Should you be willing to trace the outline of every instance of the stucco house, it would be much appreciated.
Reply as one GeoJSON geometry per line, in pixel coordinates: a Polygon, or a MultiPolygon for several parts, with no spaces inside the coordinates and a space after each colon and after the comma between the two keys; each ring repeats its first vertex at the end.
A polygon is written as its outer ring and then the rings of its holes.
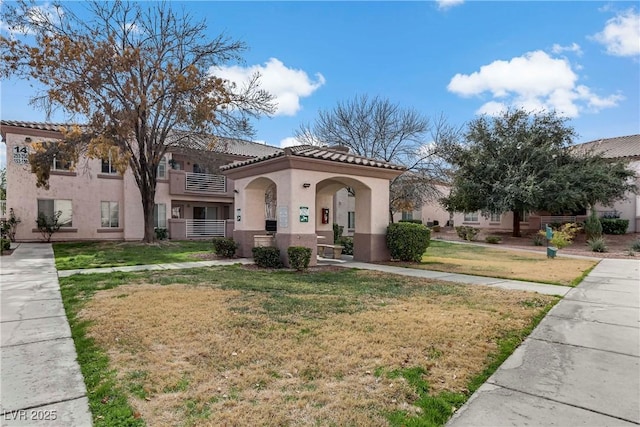
{"type": "MultiPolygon", "coordinates": [[[[110,159],[82,159],[74,166],[53,161],[49,189],[37,188],[35,176],[30,169],[28,158],[31,142],[60,139],[60,124],[26,122],[1,120],[0,132],[6,144],[7,156],[7,192],[6,209],[13,209],[16,216],[22,219],[16,234],[17,241],[36,241],[41,239],[35,220],[39,211],[49,215],[61,210],[60,222],[65,223],[51,240],[140,240],[143,236],[143,219],[140,193],[131,172],[120,175],[111,164],[110,159]]],[[[228,139],[218,145],[218,150],[208,159],[206,150],[173,150],[164,157],[159,167],[156,196],[155,227],[168,229],[172,238],[193,238],[229,235],[233,225],[233,182],[220,174],[210,172],[213,163],[224,164],[280,152],[280,148],[242,140],[228,139]]],[[[208,140],[192,140],[194,147],[206,147],[208,140]]]]}

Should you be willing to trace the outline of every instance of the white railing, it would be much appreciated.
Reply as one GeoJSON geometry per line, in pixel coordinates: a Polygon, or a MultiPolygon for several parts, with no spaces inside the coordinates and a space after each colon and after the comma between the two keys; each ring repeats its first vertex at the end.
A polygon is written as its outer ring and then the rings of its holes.
{"type": "Polygon", "coordinates": [[[7,211],[6,200],[0,200],[0,217],[4,218],[6,217],[7,211]]]}
{"type": "Polygon", "coordinates": [[[226,221],[224,220],[189,219],[186,219],[186,238],[205,237],[225,237],[226,221]]]}
{"type": "Polygon", "coordinates": [[[555,224],[576,223],[576,216],[541,216],[540,219],[541,220],[540,224],[541,230],[547,225],[555,224]]]}
{"type": "Polygon", "coordinates": [[[186,172],[186,176],[185,189],[188,191],[192,191],[212,193],[226,193],[226,177],[222,175],[217,175],[186,172]]]}

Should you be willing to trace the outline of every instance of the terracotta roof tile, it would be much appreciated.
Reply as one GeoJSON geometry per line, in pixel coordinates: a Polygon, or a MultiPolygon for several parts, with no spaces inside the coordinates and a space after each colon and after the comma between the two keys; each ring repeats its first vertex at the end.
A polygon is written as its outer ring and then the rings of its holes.
{"type": "Polygon", "coordinates": [[[268,155],[237,162],[227,165],[221,167],[222,170],[228,170],[260,162],[278,157],[287,156],[287,155],[300,157],[313,158],[333,161],[343,163],[354,164],[401,171],[407,169],[403,166],[383,161],[346,153],[342,150],[338,150],[331,148],[302,145],[303,146],[288,147],[280,152],[272,153],[268,155]]]}
{"type": "Polygon", "coordinates": [[[584,152],[589,150],[593,150],[597,153],[606,158],[633,158],[640,157],[640,134],[625,136],[611,138],[601,139],[580,144],[574,146],[575,149],[584,152]]]}

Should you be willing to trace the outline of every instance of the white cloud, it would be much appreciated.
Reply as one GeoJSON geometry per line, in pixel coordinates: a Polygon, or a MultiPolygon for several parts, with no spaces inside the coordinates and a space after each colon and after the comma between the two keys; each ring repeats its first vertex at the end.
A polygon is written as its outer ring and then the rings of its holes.
{"type": "Polygon", "coordinates": [[[640,55],[640,13],[635,12],[632,8],[608,20],[604,28],[601,32],[594,35],[592,39],[604,45],[608,54],[616,56],[636,56],[640,55]]]}
{"type": "Polygon", "coordinates": [[[279,60],[271,57],[265,64],[246,67],[236,66],[213,68],[209,71],[217,76],[235,83],[240,86],[256,73],[260,73],[260,87],[274,95],[277,106],[276,115],[294,116],[301,108],[300,99],[309,96],[325,83],[325,77],[319,73],[315,73],[315,80],[302,70],[287,67],[279,60]]]}
{"type": "Polygon", "coordinates": [[[437,0],[438,6],[438,8],[442,10],[446,10],[464,3],[464,0],[437,0]]]}
{"type": "MultiPolygon", "coordinates": [[[[27,16],[31,22],[31,23],[36,25],[42,23],[48,22],[59,23],[63,16],[63,10],[54,6],[47,2],[46,4],[29,7],[27,12],[27,16]]],[[[10,27],[6,22],[0,22],[0,29],[12,35],[34,35],[35,33],[31,28],[23,26],[10,27]]]]}
{"type": "Polygon", "coordinates": [[[562,46],[558,44],[554,44],[551,49],[552,53],[556,54],[560,54],[564,52],[572,52],[579,56],[581,56],[583,52],[582,53],[581,47],[575,42],[568,46],[562,46]]]}
{"type": "Polygon", "coordinates": [[[280,142],[280,147],[282,148],[296,146],[301,145],[301,143],[294,137],[289,137],[282,139],[280,142]]]}
{"type": "Polygon", "coordinates": [[[579,77],[573,69],[569,61],[563,58],[554,58],[542,51],[534,51],[507,61],[497,60],[481,67],[479,71],[469,74],[456,74],[451,80],[447,88],[451,92],[464,97],[478,96],[488,94],[493,98],[478,109],[477,114],[496,114],[512,105],[529,111],[552,110],[567,117],[576,117],[584,110],[597,111],[615,106],[624,98],[618,94],[601,97],[595,94],[586,86],[577,84],[579,77]]]}

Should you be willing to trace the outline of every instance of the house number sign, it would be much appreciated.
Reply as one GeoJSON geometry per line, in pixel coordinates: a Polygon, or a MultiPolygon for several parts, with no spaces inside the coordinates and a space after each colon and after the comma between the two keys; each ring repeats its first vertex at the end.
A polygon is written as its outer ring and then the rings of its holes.
{"type": "Polygon", "coordinates": [[[24,146],[16,146],[14,147],[13,148],[13,159],[14,163],[19,164],[28,164],[29,162],[28,157],[29,151],[28,147],[24,146]]]}

